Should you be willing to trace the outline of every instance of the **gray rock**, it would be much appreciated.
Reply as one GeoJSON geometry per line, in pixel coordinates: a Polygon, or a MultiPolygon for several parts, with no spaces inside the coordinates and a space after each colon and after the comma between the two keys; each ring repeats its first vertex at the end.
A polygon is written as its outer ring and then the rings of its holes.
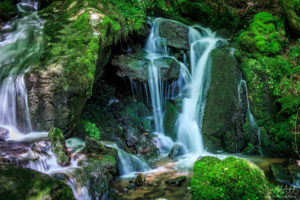
{"type": "Polygon", "coordinates": [[[184,147],[180,144],[175,144],[170,151],[168,155],[168,157],[173,159],[174,158],[178,157],[184,154],[185,152],[185,151],[184,147]]]}
{"type": "MultiPolygon", "coordinates": [[[[143,53],[141,51],[135,54],[130,54],[122,55],[118,56],[112,60],[112,65],[117,67],[118,68],[117,72],[117,76],[122,77],[127,77],[127,78],[141,82],[147,82],[148,80],[148,67],[151,63],[150,60],[149,60],[144,57],[143,58],[143,53]]],[[[154,60],[155,64],[160,67],[162,80],[173,80],[178,78],[179,77],[180,69],[180,65],[174,58],[168,57],[162,57],[154,60]]]]}
{"type": "Polygon", "coordinates": [[[172,186],[176,186],[178,187],[182,185],[187,179],[187,177],[185,176],[179,176],[181,177],[176,177],[176,178],[165,181],[166,183],[167,184],[172,186]]]}
{"type": "Polygon", "coordinates": [[[178,49],[182,49],[187,50],[190,48],[189,45],[189,27],[179,22],[174,21],[170,20],[164,20],[160,23],[160,27],[159,32],[160,36],[166,39],[168,47],[169,46],[178,49]]]}
{"type": "Polygon", "coordinates": [[[8,137],[9,131],[6,129],[2,127],[0,127],[0,141],[6,141],[8,137]]]}

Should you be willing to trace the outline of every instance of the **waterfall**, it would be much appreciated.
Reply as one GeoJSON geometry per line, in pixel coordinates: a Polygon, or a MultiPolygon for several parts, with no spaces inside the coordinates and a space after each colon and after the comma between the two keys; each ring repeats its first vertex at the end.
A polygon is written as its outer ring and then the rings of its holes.
{"type": "Polygon", "coordinates": [[[179,143],[184,144],[187,149],[190,153],[194,153],[201,154],[204,152],[204,147],[202,139],[201,132],[202,119],[204,114],[206,94],[210,84],[210,74],[211,68],[210,55],[211,51],[215,48],[217,43],[220,39],[215,37],[215,35],[210,30],[199,27],[202,30],[203,34],[200,34],[200,32],[191,26],[189,30],[190,54],[191,80],[188,84],[188,88],[189,88],[187,96],[183,99],[183,103],[182,112],[179,116],[177,123],[178,128],[177,139],[179,143]]]}
{"type": "MultiPolygon", "coordinates": [[[[0,76],[1,80],[0,85],[0,125],[6,125],[18,128],[22,132],[24,133],[32,131],[32,129],[29,114],[27,99],[27,93],[25,85],[24,76],[25,71],[30,68],[32,64],[38,60],[42,50],[42,39],[43,21],[38,17],[37,12],[33,12],[20,19],[7,23],[3,28],[3,32],[2,39],[0,42],[0,76]]],[[[33,10],[37,10],[37,2],[27,0],[23,0],[18,5],[19,11],[24,13],[24,6],[28,7],[32,6],[33,10]]]]}
{"type": "Polygon", "coordinates": [[[105,145],[115,149],[118,151],[118,169],[120,173],[120,175],[124,177],[133,175],[137,172],[143,172],[148,170],[151,169],[149,166],[143,159],[136,156],[132,154],[128,153],[121,149],[114,143],[104,142],[105,141],[101,142],[105,145]]]}
{"type": "Polygon", "coordinates": [[[254,117],[252,113],[251,114],[250,105],[248,91],[247,84],[245,80],[241,79],[239,84],[238,87],[238,93],[239,103],[242,104],[242,88],[244,87],[245,92],[246,94],[247,110],[249,118],[250,126],[252,130],[256,130],[257,131],[257,135],[259,148],[259,152],[262,157],[263,153],[261,147],[261,130],[259,126],[258,126],[254,117]]]}

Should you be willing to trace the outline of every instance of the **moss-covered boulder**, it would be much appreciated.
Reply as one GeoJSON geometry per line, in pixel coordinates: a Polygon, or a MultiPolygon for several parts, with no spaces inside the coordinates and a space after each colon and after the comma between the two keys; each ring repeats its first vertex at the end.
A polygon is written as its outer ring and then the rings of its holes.
{"type": "Polygon", "coordinates": [[[215,157],[204,157],[194,163],[193,177],[191,183],[191,192],[194,200],[200,200],[205,199],[209,200],[222,199],[266,199],[271,198],[271,191],[269,183],[267,181],[263,171],[259,167],[252,163],[248,161],[242,159],[238,159],[233,157],[228,157],[222,161],[215,157]]]}
{"type": "Polygon", "coordinates": [[[70,200],[75,200],[71,188],[64,183],[56,180],[48,175],[29,169],[6,164],[0,164],[0,193],[1,199],[20,200],[38,200],[42,199],[57,200],[67,199],[70,200]]]}
{"type": "Polygon", "coordinates": [[[285,33],[284,26],[284,22],[280,19],[277,18],[266,12],[262,12],[255,15],[252,23],[250,24],[248,29],[240,34],[238,39],[244,49],[254,54],[260,53],[266,55],[274,55],[279,54],[283,46],[284,39],[285,33]]]}
{"type": "Polygon", "coordinates": [[[179,113],[179,112],[174,104],[170,102],[167,102],[165,111],[163,121],[164,133],[168,136],[175,140],[177,139],[177,134],[176,123],[179,113]]]}
{"type": "Polygon", "coordinates": [[[287,19],[290,29],[291,27],[292,35],[293,33],[296,37],[300,35],[300,1],[298,0],[280,0],[280,3],[287,19]]]}
{"type": "Polygon", "coordinates": [[[117,159],[118,155],[118,153],[116,149],[105,146],[101,143],[101,141],[96,139],[92,137],[88,137],[88,135],[85,140],[85,150],[87,154],[96,155],[109,155],[111,156],[115,159],[117,159]]]}
{"type": "Polygon", "coordinates": [[[207,97],[207,101],[203,121],[202,132],[205,144],[209,151],[215,152],[223,149],[228,152],[243,151],[248,145],[242,130],[242,125],[245,119],[246,113],[245,107],[239,107],[238,87],[241,77],[237,62],[234,56],[230,53],[229,49],[223,48],[217,48],[212,53],[212,61],[211,82],[207,97]]]}
{"type": "Polygon", "coordinates": [[[55,1],[39,13],[41,17],[45,22],[43,32],[43,38],[44,50],[40,62],[28,71],[25,76],[28,93],[28,101],[31,117],[35,130],[47,130],[54,125],[64,130],[72,130],[75,124],[78,120],[87,99],[91,96],[94,83],[101,76],[105,66],[109,61],[111,54],[111,47],[121,40],[125,41],[129,38],[129,34],[144,35],[146,16],[143,9],[135,9],[139,4],[135,1],[81,1],[72,0],[68,1],[55,1]],[[131,20],[127,20],[130,16],[131,20]]]}
{"type": "Polygon", "coordinates": [[[86,185],[88,190],[89,196],[93,199],[101,199],[107,192],[112,181],[114,176],[116,175],[117,165],[116,159],[114,157],[107,155],[103,155],[101,156],[96,157],[94,156],[89,158],[85,160],[83,160],[78,163],[82,168],[77,171],[77,175],[80,179],[81,184],[86,185]]]}
{"type": "Polygon", "coordinates": [[[54,127],[50,129],[48,136],[51,142],[51,149],[52,151],[55,155],[57,159],[57,161],[60,165],[65,166],[69,164],[70,158],[66,151],[65,140],[65,138],[61,130],[57,128],[54,127]]]}

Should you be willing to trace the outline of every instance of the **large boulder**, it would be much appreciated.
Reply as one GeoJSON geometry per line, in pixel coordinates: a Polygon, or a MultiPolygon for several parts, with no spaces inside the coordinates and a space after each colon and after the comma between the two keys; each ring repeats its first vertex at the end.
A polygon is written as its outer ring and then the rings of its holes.
{"type": "Polygon", "coordinates": [[[8,199],[12,200],[23,199],[25,200],[30,199],[42,199],[57,200],[62,199],[75,200],[71,188],[64,183],[56,180],[48,175],[30,169],[18,167],[12,165],[6,164],[0,164],[0,193],[1,199],[8,199]]]}
{"type": "Polygon", "coordinates": [[[83,184],[87,186],[88,192],[91,198],[94,199],[102,199],[102,197],[107,193],[110,184],[117,171],[117,163],[115,158],[111,156],[107,155],[102,155],[104,156],[96,157],[92,157],[85,160],[80,161],[79,164],[83,169],[82,170],[78,170],[77,175],[82,180],[78,180],[83,184]]]}
{"type": "Polygon", "coordinates": [[[189,50],[190,47],[189,42],[189,27],[179,22],[171,20],[168,20],[162,19],[159,25],[159,35],[164,38],[166,39],[166,41],[167,45],[173,48],[180,49],[189,50]]]}
{"type": "MultiPolygon", "coordinates": [[[[130,54],[122,55],[118,56],[112,60],[112,64],[118,68],[117,71],[117,75],[120,77],[127,77],[127,78],[141,82],[147,82],[148,80],[148,68],[151,64],[151,61],[147,59],[142,55],[141,54],[143,53],[138,53],[134,54],[130,54]]],[[[180,65],[175,59],[168,57],[162,57],[158,58],[153,61],[155,65],[160,67],[161,75],[162,80],[173,80],[178,78],[179,77],[180,69],[180,65]]]]}
{"type": "Polygon", "coordinates": [[[2,141],[6,141],[8,137],[9,132],[10,131],[5,128],[1,127],[0,128],[0,143],[2,141]]]}
{"type": "Polygon", "coordinates": [[[129,9],[133,6],[132,3],[120,3],[127,11],[117,9],[115,4],[109,3],[104,15],[102,11],[103,4],[94,4],[93,2],[79,1],[71,0],[73,1],[54,1],[47,7],[38,14],[45,22],[43,30],[43,38],[37,38],[37,40],[43,40],[43,52],[40,61],[32,65],[31,69],[25,74],[26,83],[28,94],[28,101],[32,124],[35,130],[48,130],[53,126],[60,128],[64,130],[73,131],[76,124],[79,120],[80,115],[87,99],[92,95],[92,91],[94,84],[102,74],[105,66],[110,59],[111,53],[111,47],[122,39],[127,39],[131,34],[135,32],[137,36],[145,34],[145,25],[144,20],[146,16],[143,12],[138,14],[135,10],[129,9]],[[133,21],[129,25],[125,19],[128,15],[133,16],[133,21]],[[113,16],[118,16],[117,22],[113,16]]]}
{"type": "Polygon", "coordinates": [[[194,200],[207,199],[205,200],[222,199],[266,199],[270,198],[271,192],[270,185],[267,181],[263,171],[259,167],[252,163],[248,161],[242,159],[238,159],[233,157],[228,157],[222,161],[215,157],[203,157],[194,163],[193,176],[191,183],[191,190],[190,190],[194,200]]]}
{"type": "Polygon", "coordinates": [[[202,132],[204,140],[204,143],[209,151],[215,152],[224,149],[229,152],[243,151],[248,144],[242,132],[242,126],[245,119],[247,109],[239,107],[238,87],[241,77],[237,62],[234,56],[230,53],[229,49],[223,48],[217,48],[212,53],[212,60],[211,83],[207,95],[207,101],[203,121],[202,132]]]}

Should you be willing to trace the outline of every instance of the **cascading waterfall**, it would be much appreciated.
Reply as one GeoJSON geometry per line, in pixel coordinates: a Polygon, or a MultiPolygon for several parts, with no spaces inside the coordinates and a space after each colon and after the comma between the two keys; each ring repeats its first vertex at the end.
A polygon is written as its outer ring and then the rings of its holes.
{"type": "Polygon", "coordinates": [[[258,143],[259,147],[259,152],[262,157],[263,153],[261,147],[261,130],[259,126],[258,126],[254,117],[252,113],[251,114],[250,105],[248,91],[247,84],[245,80],[241,79],[239,84],[238,87],[238,93],[239,103],[242,103],[242,97],[241,92],[242,94],[242,89],[244,88],[246,94],[247,110],[249,118],[250,126],[252,130],[256,130],[257,131],[258,143]]]}
{"type": "Polygon", "coordinates": [[[190,27],[189,30],[190,54],[191,77],[192,77],[190,82],[188,85],[189,90],[187,96],[183,99],[183,103],[182,112],[179,116],[177,123],[178,129],[177,138],[178,142],[184,145],[190,153],[194,153],[201,154],[204,152],[204,147],[201,134],[201,127],[205,106],[205,100],[206,94],[210,84],[210,74],[211,68],[210,57],[210,52],[215,48],[217,43],[220,39],[215,36],[209,29],[205,29],[201,27],[196,27],[201,29],[204,35],[201,35],[199,31],[192,27],[190,27]]]}
{"type": "Polygon", "coordinates": [[[105,145],[115,149],[118,151],[118,168],[121,176],[125,177],[134,175],[134,173],[139,172],[143,172],[149,170],[150,168],[149,166],[143,159],[136,156],[128,153],[118,147],[115,143],[103,142],[101,142],[105,145]]]}
{"type": "MultiPolygon", "coordinates": [[[[27,93],[25,85],[24,76],[25,71],[36,61],[38,60],[42,49],[42,39],[43,21],[38,17],[37,12],[33,12],[20,19],[7,23],[3,28],[3,39],[0,43],[0,77],[2,80],[0,83],[0,124],[18,128],[22,133],[32,131],[28,108],[27,97],[27,93]]],[[[32,4],[32,10],[37,10],[37,1],[22,0],[18,5],[19,11],[24,13],[32,4]]]]}

